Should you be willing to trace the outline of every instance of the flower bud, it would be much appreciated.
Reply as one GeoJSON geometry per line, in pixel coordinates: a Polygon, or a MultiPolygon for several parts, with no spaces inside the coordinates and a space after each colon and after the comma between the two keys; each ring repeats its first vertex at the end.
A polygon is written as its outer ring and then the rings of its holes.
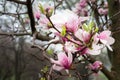
{"type": "Polygon", "coordinates": [[[40,18],[40,12],[35,12],[35,14],[34,15],[37,20],[41,19],[40,18]]]}
{"type": "Polygon", "coordinates": [[[95,72],[97,73],[98,71],[102,69],[102,62],[98,61],[95,61],[91,66],[90,64],[90,69],[95,72]]]}

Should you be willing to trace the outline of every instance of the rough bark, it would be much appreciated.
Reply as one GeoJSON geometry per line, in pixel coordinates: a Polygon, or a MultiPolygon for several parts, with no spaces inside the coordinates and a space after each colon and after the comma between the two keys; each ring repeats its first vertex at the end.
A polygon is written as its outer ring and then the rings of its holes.
{"type": "Polygon", "coordinates": [[[118,31],[120,28],[120,14],[116,14],[120,11],[120,1],[118,0],[108,0],[109,6],[109,16],[111,17],[112,23],[111,28],[112,32],[114,32],[113,36],[115,39],[116,40],[114,46],[113,44],[113,49],[114,49],[113,53],[110,52],[108,53],[112,55],[111,62],[113,67],[112,68],[113,79],[111,80],[120,80],[120,31],[118,31]]]}

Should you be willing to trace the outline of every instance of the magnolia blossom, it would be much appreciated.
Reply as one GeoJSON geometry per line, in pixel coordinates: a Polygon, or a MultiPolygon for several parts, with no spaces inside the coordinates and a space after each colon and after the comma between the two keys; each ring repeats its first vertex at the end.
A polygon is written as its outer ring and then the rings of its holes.
{"type": "Polygon", "coordinates": [[[86,8],[87,2],[86,0],[85,0],[80,0],[80,1],[79,5],[84,8],[85,6],[86,8]]]}
{"type": "Polygon", "coordinates": [[[87,16],[88,15],[88,11],[85,7],[87,6],[87,1],[85,0],[80,0],[80,2],[78,2],[75,6],[74,12],[78,14],[78,15],[87,16]]]}
{"type": "Polygon", "coordinates": [[[40,18],[40,12],[35,12],[35,14],[34,15],[37,20],[41,19],[40,18]]]}
{"type": "Polygon", "coordinates": [[[58,60],[55,60],[51,58],[50,61],[51,59],[51,63],[55,64],[53,65],[53,69],[58,71],[65,70],[66,70],[68,74],[68,69],[70,69],[72,62],[73,58],[71,53],[68,53],[68,57],[64,52],[59,53],[57,54],[58,58],[58,60]]]}
{"type": "Polygon", "coordinates": [[[67,31],[74,32],[76,32],[77,31],[79,27],[77,26],[81,25],[82,22],[88,19],[88,17],[79,17],[73,12],[69,10],[63,10],[65,11],[61,11],[61,12],[54,15],[50,17],[51,20],[57,29],[60,31],[62,30],[62,26],[64,25],[66,27],[67,31]]]}
{"type": "Polygon", "coordinates": [[[85,43],[88,43],[91,37],[91,34],[90,33],[85,31],[81,29],[79,29],[76,33],[75,31],[75,35],[77,38],[85,43]]]}
{"type": "Polygon", "coordinates": [[[99,14],[103,15],[107,15],[108,13],[108,7],[107,9],[99,8],[98,10],[99,14]]]}
{"type": "Polygon", "coordinates": [[[49,20],[44,16],[42,16],[40,20],[40,23],[44,24],[48,24],[49,22],[49,20]]]}
{"type": "Polygon", "coordinates": [[[101,44],[97,44],[93,43],[91,47],[92,48],[87,48],[87,49],[86,53],[92,55],[99,55],[101,52],[102,47],[103,49],[103,45],[101,44]]]}
{"type": "Polygon", "coordinates": [[[98,61],[96,61],[91,65],[89,66],[91,70],[98,72],[102,67],[102,62],[98,61]]]}
{"type": "Polygon", "coordinates": [[[71,19],[67,22],[66,22],[65,26],[66,26],[67,31],[74,32],[76,32],[78,29],[79,23],[79,19],[74,17],[71,19]]]}
{"type": "Polygon", "coordinates": [[[100,41],[102,43],[108,47],[108,49],[112,51],[112,48],[109,46],[112,45],[115,41],[116,40],[109,35],[111,35],[111,31],[107,30],[105,31],[104,31],[99,34],[98,35],[97,37],[100,41]]]}
{"type": "Polygon", "coordinates": [[[66,52],[70,52],[73,53],[77,51],[77,48],[74,43],[66,41],[64,48],[64,49],[66,52]]]}

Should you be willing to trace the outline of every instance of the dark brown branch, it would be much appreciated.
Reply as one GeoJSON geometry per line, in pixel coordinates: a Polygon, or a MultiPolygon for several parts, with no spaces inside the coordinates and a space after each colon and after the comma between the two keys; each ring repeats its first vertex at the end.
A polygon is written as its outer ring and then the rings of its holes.
{"type": "MultiPolygon", "coordinates": [[[[25,1],[13,0],[8,0],[6,1],[14,2],[20,4],[26,5],[27,3],[25,1]]],[[[31,0],[29,0],[29,1],[30,1],[31,0]]]]}
{"type": "Polygon", "coordinates": [[[27,14],[27,12],[19,13],[14,13],[2,12],[0,10],[0,14],[9,15],[13,16],[18,15],[27,14]]]}
{"type": "Polygon", "coordinates": [[[33,13],[31,0],[27,0],[27,5],[28,13],[30,20],[30,24],[32,32],[33,35],[36,31],[35,25],[35,21],[33,13]]]}
{"type": "Polygon", "coordinates": [[[50,61],[50,58],[46,55],[46,51],[44,50],[45,49],[38,45],[33,45],[32,48],[37,48],[43,51],[42,54],[46,60],[50,61]]]}
{"type": "MultiPolygon", "coordinates": [[[[32,33],[12,33],[8,32],[10,33],[6,32],[0,32],[0,36],[1,35],[5,36],[3,35],[8,36],[24,36],[28,35],[32,36],[32,33]]],[[[51,37],[41,35],[39,32],[36,37],[36,39],[38,39],[44,41],[48,41],[52,39],[51,37]]]]}
{"type": "Polygon", "coordinates": [[[4,32],[0,32],[0,35],[13,36],[20,36],[29,35],[33,35],[30,33],[12,33],[4,32]]]}

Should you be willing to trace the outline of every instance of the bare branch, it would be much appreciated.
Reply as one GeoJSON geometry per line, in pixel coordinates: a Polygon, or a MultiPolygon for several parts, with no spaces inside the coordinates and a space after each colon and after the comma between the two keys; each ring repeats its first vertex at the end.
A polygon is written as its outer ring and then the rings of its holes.
{"type": "Polygon", "coordinates": [[[32,32],[33,35],[36,31],[35,25],[35,21],[33,13],[31,0],[27,0],[27,5],[28,13],[30,20],[30,24],[32,32]]]}
{"type": "MultiPolygon", "coordinates": [[[[14,0],[8,0],[6,1],[11,1],[16,3],[26,5],[28,3],[24,1],[14,0]]],[[[31,0],[29,0],[29,1],[30,1],[31,0]]]]}

